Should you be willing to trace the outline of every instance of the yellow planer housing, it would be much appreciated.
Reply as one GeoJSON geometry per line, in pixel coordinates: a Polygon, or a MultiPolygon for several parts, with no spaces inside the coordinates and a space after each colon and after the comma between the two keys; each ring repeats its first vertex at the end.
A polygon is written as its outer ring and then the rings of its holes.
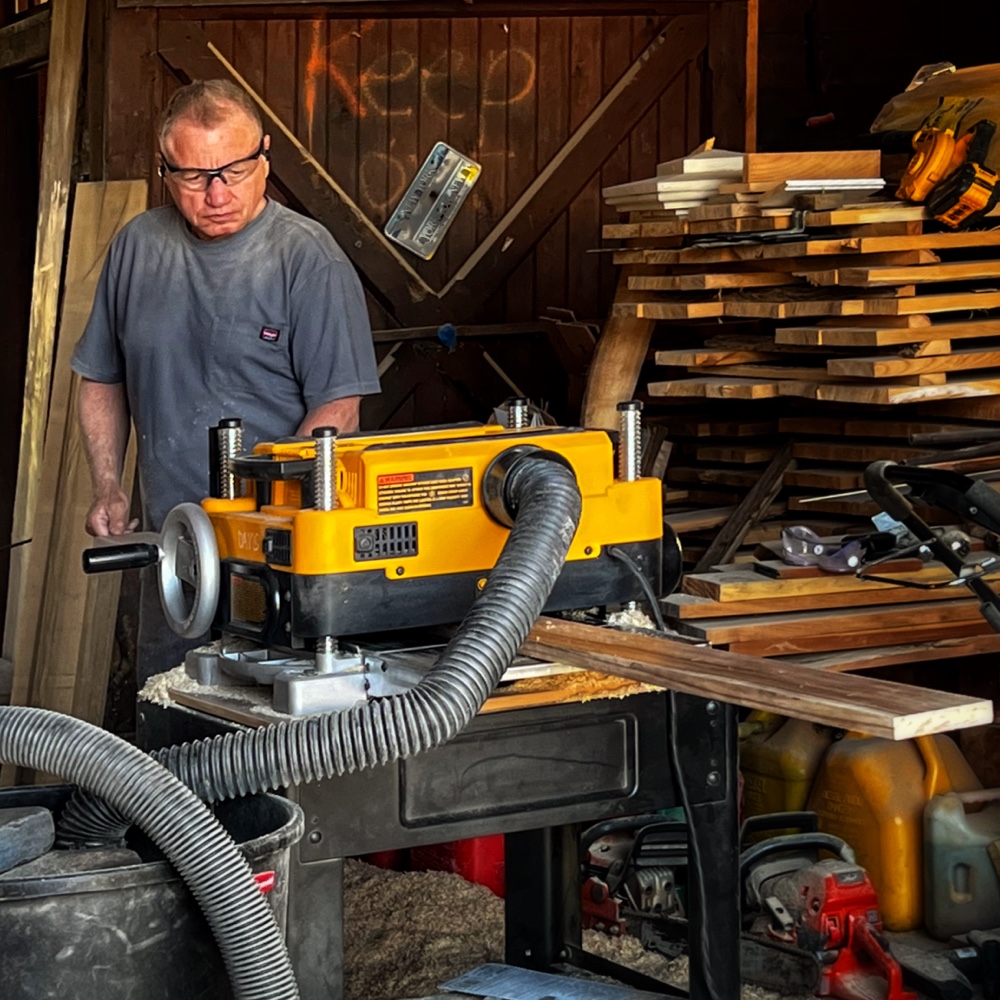
{"type": "Polygon", "coordinates": [[[639,573],[659,595],[662,553],[662,483],[651,478],[616,480],[614,447],[607,432],[551,427],[512,429],[498,425],[471,424],[388,432],[361,433],[336,437],[331,509],[317,509],[315,474],[317,440],[294,439],[256,445],[252,454],[228,458],[228,469],[235,478],[232,499],[208,498],[201,503],[214,528],[222,571],[216,627],[273,646],[302,646],[310,639],[458,622],[481,591],[510,531],[511,522],[498,495],[505,461],[529,451],[541,451],[573,469],[582,495],[582,515],[565,564],[545,611],[583,608],[643,598],[645,593],[639,573]]]}

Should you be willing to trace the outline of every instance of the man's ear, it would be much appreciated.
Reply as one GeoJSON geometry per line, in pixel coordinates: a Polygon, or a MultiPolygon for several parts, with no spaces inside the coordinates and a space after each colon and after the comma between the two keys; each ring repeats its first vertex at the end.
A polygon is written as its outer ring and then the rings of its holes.
{"type": "Polygon", "coordinates": [[[263,155],[266,161],[270,161],[270,135],[266,133],[263,137],[263,155]]]}

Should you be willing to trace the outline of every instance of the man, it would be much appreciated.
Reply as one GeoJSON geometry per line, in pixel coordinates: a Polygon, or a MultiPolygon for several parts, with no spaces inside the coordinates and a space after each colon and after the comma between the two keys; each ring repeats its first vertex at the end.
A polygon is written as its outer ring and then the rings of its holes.
{"type": "MultiPolygon", "coordinates": [[[[85,527],[95,536],[118,536],[136,528],[121,481],[130,417],[135,423],[144,528],[159,531],[166,514],[180,501],[198,501],[208,493],[207,428],[231,416],[244,419],[244,446],[293,434],[307,435],[317,426],[335,426],[343,432],[357,430],[360,396],[380,391],[365,302],[357,274],[325,228],[265,197],[269,144],[256,108],[245,92],[226,80],[195,81],[176,92],[162,116],[159,129],[159,169],[174,204],[151,209],[125,226],[110,248],[88,325],[75,351],[72,368],[80,375],[79,416],[91,470],[93,501],[85,527]]],[[[176,665],[193,644],[173,635],[163,619],[152,574],[143,578],[139,633],[139,680],[176,665]]]]}

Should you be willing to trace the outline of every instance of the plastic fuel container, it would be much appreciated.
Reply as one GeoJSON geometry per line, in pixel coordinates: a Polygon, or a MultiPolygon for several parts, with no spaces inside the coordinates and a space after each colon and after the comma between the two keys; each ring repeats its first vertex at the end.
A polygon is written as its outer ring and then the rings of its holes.
{"type": "Polygon", "coordinates": [[[923,835],[924,807],[934,796],[949,792],[966,792],[979,789],[981,785],[953,740],[941,734],[897,742],[850,732],[827,750],[806,806],[818,814],[820,830],[842,837],[855,851],[858,863],[868,871],[879,898],[885,929],[905,932],[923,924],[923,835]]]}
{"type": "Polygon", "coordinates": [[[928,802],[924,814],[925,880],[924,884],[925,926],[933,936],[943,939],[975,929],[987,929],[1000,926],[1000,878],[991,858],[989,847],[1000,839],[1000,788],[979,791],[943,794],[928,802]]]}
{"type": "Polygon", "coordinates": [[[744,782],[744,810],[747,817],[773,813],[803,810],[822,760],[835,737],[835,730],[802,720],[783,717],[763,712],[752,712],[746,723],[760,725],[760,730],[740,742],[740,768],[744,782]]]}

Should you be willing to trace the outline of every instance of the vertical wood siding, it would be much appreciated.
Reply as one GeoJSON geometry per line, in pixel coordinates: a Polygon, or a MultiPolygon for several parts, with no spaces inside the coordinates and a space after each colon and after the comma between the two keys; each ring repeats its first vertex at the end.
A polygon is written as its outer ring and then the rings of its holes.
{"type": "MultiPolygon", "coordinates": [[[[435,257],[427,263],[407,253],[407,259],[433,288],[446,283],[667,21],[666,17],[495,17],[370,19],[323,18],[218,19],[199,21],[206,34],[378,227],[383,226],[433,145],[441,139],[483,164],[483,172],[435,257]]],[[[681,153],[702,138],[701,58],[678,65],[661,98],[626,141],[616,149],[489,304],[488,319],[493,322],[533,320],[549,306],[571,307],[583,318],[600,320],[613,291],[614,273],[608,255],[587,252],[601,246],[601,224],[618,218],[603,206],[601,187],[652,174],[658,161],[681,153]]],[[[178,11],[117,10],[112,19],[107,152],[109,178],[152,175],[155,144],[151,122],[177,83],[156,55],[159,19],[183,17],[178,11]]],[[[374,306],[376,325],[384,318],[374,306]]]]}

